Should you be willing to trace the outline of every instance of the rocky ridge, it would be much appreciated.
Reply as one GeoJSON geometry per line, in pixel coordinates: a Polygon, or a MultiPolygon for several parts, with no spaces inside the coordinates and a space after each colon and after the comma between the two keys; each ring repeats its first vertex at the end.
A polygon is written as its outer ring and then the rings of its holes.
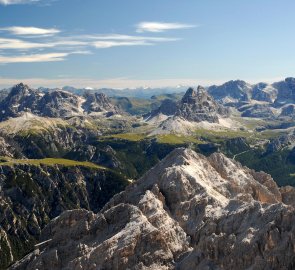
{"type": "Polygon", "coordinates": [[[126,190],[113,197],[98,214],[84,210],[65,211],[61,216],[55,219],[42,231],[41,238],[42,243],[30,254],[10,268],[12,269],[166,269],[291,269],[295,267],[294,245],[295,213],[293,196],[294,188],[279,189],[271,177],[263,172],[256,172],[245,167],[219,153],[214,154],[207,158],[188,149],[176,149],[138,181],[128,186],[126,190]]]}
{"type": "Polygon", "coordinates": [[[88,114],[94,112],[98,112],[109,115],[122,113],[120,109],[110,103],[110,100],[103,94],[89,94],[84,97],[79,96],[63,90],[56,90],[45,92],[46,93],[32,89],[28,86],[21,83],[12,88],[10,92],[0,103],[0,120],[2,121],[7,119],[10,117],[16,117],[20,116],[25,112],[29,112],[36,115],[48,117],[68,117],[78,115],[88,114]]]}
{"type": "Polygon", "coordinates": [[[164,100],[159,108],[153,111],[148,115],[148,119],[151,119],[161,114],[164,115],[176,118],[181,118],[188,121],[193,122],[200,122],[205,121],[211,123],[219,123],[219,117],[225,117],[229,116],[229,110],[216,102],[207,92],[202,86],[198,86],[197,90],[190,88],[188,89],[183,97],[180,102],[176,102],[169,100],[164,100]]]}

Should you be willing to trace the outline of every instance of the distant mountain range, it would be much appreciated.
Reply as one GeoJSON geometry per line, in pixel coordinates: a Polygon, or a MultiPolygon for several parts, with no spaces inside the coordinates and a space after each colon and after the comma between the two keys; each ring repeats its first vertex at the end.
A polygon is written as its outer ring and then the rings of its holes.
{"type": "MultiPolygon", "coordinates": [[[[240,101],[247,101],[252,99],[257,101],[274,102],[279,105],[290,102],[290,101],[294,102],[295,98],[295,78],[289,77],[283,81],[275,82],[271,84],[260,82],[262,83],[252,84],[248,83],[242,80],[235,80],[229,81],[221,85],[214,85],[207,87],[208,91],[214,98],[223,103],[228,103],[240,101]]],[[[146,88],[126,89],[120,90],[107,88],[99,89],[93,89],[91,90],[86,88],[80,89],[68,86],[63,87],[63,90],[77,94],[82,95],[86,92],[92,91],[106,94],[110,97],[121,97],[150,98],[155,95],[163,95],[173,93],[178,93],[185,92],[189,86],[181,86],[183,85],[175,87],[159,88],[146,88]]],[[[41,91],[51,91],[47,88],[40,88],[41,91]]]]}
{"type": "MultiPolygon", "coordinates": [[[[20,116],[22,112],[30,112],[39,116],[56,117],[70,117],[76,115],[97,113],[107,115],[120,114],[124,111],[133,114],[142,114],[150,112],[153,110],[152,114],[158,111],[166,115],[172,115],[177,114],[185,119],[194,121],[191,112],[198,113],[197,123],[200,119],[200,114],[204,108],[203,114],[205,121],[208,121],[209,114],[213,115],[211,105],[219,106],[219,114],[225,114],[225,111],[220,113],[220,105],[237,108],[242,117],[266,118],[287,117],[295,117],[295,78],[287,78],[283,81],[277,82],[272,84],[260,83],[253,85],[240,80],[226,82],[225,84],[219,86],[213,85],[202,92],[206,93],[206,97],[199,97],[200,100],[196,102],[196,97],[185,105],[186,102],[179,103],[186,89],[183,87],[174,88],[140,89],[127,89],[123,90],[105,89],[92,90],[86,89],[78,89],[71,87],[65,87],[62,89],[44,89],[46,88],[33,89],[21,83],[13,87],[9,90],[0,91],[0,120],[4,120],[10,117],[20,116]],[[191,102],[196,103],[201,103],[206,99],[209,106],[193,106],[191,102]]],[[[218,122],[212,119],[208,122],[218,122]]]]}

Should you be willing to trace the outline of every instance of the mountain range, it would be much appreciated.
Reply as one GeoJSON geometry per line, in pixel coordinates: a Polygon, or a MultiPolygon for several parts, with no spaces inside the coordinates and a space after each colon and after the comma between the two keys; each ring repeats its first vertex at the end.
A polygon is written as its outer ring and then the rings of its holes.
{"type": "MultiPolygon", "coordinates": [[[[71,87],[65,87],[62,89],[55,89],[41,88],[34,90],[21,84],[12,89],[0,91],[0,108],[8,106],[12,107],[5,113],[2,112],[2,119],[6,118],[10,115],[15,115],[16,111],[28,109],[40,115],[53,117],[74,115],[83,112],[89,113],[94,112],[109,111],[112,113],[120,113],[118,106],[123,110],[133,114],[142,111],[147,113],[152,109],[161,105],[159,102],[155,103],[157,96],[165,96],[174,101],[179,101],[181,97],[180,93],[184,93],[187,89],[183,86],[175,88],[151,88],[129,89],[118,90],[112,89],[78,89],[71,87]],[[21,102],[22,106],[19,108],[12,102],[21,102]],[[56,112],[63,106],[63,112],[56,112]],[[148,101],[149,107],[145,108],[148,101]],[[31,96],[24,98],[20,96],[31,96]],[[134,109],[139,106],[143,108],[134,109]],[[13,100],[15,95],[18,96],[13,100]]],[[[283,81],[277,82],[270,84],[265,83],[251,84],[241,80],[230,81],[218,86],[214,85],[206,88],[207,92],[211,96],[219,103],[223,105],[236,108],[246,117],[258,117],[268,118],[292,116],[292,105],[295,101],[295,78],[287,78],[283,81]]]]}
{"type": "Polygon", "coordinates": [[[20,116],[22,112],[30,112],[36,115],[51,117],[68,117],[85,113],[100,113],[115,114],[119,112],[118,108],[110,103],[109,99],[103,93],[88,93],[84,98],[62,90],[55,90],[44,93],[30,88],[26,85],[20,83],[12,88],[8,95],[0,102],[0,119],[4,120],[10,117],[15,117],[20,116]]]}
{"type": "Polygon", "coordinates": [[[189,88],[148,96],[161,90],[157,89],[153,92],[146,89],[145,98],[122,96],[109,96],[97,90],[68,88],[60,89],[34,89],[21,83],[0,93],[0,269],[117,269],[237,269],[290,269],[294,268],[293,237],[295,157],[295,126],[294,121],[295,103],[293,99],[294,79],[288,78],[284,81],[269,85],[263,83],[251,85],[242,81],[232,81],[219,86],[189,88]]]}

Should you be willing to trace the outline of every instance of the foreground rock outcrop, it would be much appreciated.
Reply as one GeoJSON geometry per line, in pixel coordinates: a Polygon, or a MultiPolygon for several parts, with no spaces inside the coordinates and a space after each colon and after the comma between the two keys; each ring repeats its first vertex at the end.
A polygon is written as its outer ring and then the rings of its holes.
{"type": "Polygon", "coordinates": [[[33,252],[10,268],[13,269],[160,269],[294,269],[295,265],[294,249],[295,245],[295,216],[294,201],[291,197],[294,192],[291,187],[280,190],[270,176],[262,172],[256,172],[245,167],[219,153],[214,154],[207,158],[188,149],[176,149],[138,181],[128,186],[126,190],[113,197],[98,214],[84,210],[65,211],[61,216],[55,219],[43,230],[40,241],[42,242],[33,252]]]}

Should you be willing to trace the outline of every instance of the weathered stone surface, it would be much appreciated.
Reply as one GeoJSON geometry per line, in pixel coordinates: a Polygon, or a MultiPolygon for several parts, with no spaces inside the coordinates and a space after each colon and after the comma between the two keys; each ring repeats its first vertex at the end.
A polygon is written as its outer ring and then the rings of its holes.
{"type": "Polygon", "coordinates": [[[213,154],[208,158],[186,149],[176,149],[140,179],[127,187],[125,191],[114,196],[98,214],[83,210],[76,210],[64,213],[53,221],[43,230],[41,241],[49,241],[40,246],[32,253],[10,268],[13,269],[185,269],[293,269],[295,265],[294,247],[295,212],[293,201],[288,195],[295,192],[290,186],[287,190],[280,190],[270,176],[262,172],[255,172],[218,153],[213,154]]]}

